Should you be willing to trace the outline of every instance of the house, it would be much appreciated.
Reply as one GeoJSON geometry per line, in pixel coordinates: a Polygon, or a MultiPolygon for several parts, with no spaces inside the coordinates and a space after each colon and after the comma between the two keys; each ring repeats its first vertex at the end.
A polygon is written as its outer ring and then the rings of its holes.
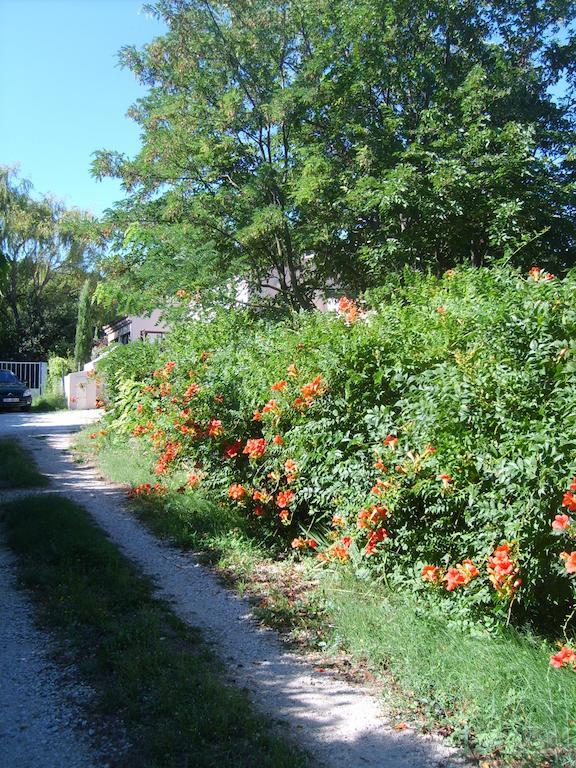
{"type": "Polygon", "coordinates": [[[148,317],[128,315],[123,317],[111,324],[103,327],[103,332],[106,338],[106,344],[109,345],[116,342],[123,344],[142,339],[155,342],[163,339],[169,328],[165,323],[161,321],[161,310],[155,308],[148,317]]]}

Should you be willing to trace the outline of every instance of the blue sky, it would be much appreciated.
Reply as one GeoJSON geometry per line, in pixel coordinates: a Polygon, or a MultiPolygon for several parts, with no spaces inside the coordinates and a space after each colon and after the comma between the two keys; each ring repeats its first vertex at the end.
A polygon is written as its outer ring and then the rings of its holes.
{"type": "Polygon", "coordinates": [[[141,12],[144,0],[0,0],[0,164],[19,164],[21,176],[30,179],[38,193],[51,192],[71,206],[76,206],[98,214],[123,196],[119,184],[114,180],[95,181],[90,174],[91,153],[98,149],[113,149],[134,154],[139,144],[139,129],[126,115],[127,108],[145,93],[130,71],[119,69],[116,52],[125,44],[143,45],[164,31],[163,25],[141,12]]]}

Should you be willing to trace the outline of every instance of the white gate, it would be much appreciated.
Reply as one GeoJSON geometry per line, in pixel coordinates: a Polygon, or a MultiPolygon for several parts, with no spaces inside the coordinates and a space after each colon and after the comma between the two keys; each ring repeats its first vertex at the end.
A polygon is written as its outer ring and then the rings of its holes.
{"type": "Polygon", "coordinates": [[[0,370],[5,369],[12,371],[16,376],[32,390],[34,395],[41,395],[45,391],[47,378],[47,371],[48,367],[46,362],[27,362],[5,361],[0,361],[0,370]]]}

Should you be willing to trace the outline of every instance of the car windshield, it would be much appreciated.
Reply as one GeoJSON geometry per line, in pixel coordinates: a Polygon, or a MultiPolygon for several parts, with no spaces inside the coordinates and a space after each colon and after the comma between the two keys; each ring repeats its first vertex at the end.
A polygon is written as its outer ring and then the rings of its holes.
{"type": "Polygon", "coordinates": [[[10,371],[6,370],[0,370],[0,384],[21,384],[17,377],[10,371]]]}

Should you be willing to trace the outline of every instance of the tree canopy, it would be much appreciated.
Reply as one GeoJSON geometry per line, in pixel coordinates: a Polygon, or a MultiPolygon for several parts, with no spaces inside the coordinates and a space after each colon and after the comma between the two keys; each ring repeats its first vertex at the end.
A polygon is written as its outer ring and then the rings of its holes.
{"type": "Polygon", "coordinates": [[[34,198],[30,181],[19,178],[14,169],[0,165],[0,352],[2,356],[36,359],[44,357],[50,352],[67,355],[74,341],[77,302],[80,289],[96,255],[97,248],[92,235],[93,223],[88,215],[76,209],[68,209],[60,202],[48,196],[34,198]]]}
{"type": "Polygon", "coordinates": [[[121,178],[127,198],[107,214],[104,229],[116,245],[106,263],[109,295],[132,300],[133,306],[150,307],[179,290],[226,289],[242,276],[262,302],[263,291],[286,306],[308,308],[316,291],[335,285],[358,291],[381,281],[388,271],[408,265],[440,272],[458,263],[488,264],[496,260],[541,264],[560,271],[575,262],[574,155],[575,3],[568,0],[250,0],[160,0],[149,9],[166,23],[168,32],[140,50],[126,46],[120,59],[149,90],[129,112],[141,128],[142,147],[132,159],[110,150],[95,153],[94,174],[121,178]]]}

